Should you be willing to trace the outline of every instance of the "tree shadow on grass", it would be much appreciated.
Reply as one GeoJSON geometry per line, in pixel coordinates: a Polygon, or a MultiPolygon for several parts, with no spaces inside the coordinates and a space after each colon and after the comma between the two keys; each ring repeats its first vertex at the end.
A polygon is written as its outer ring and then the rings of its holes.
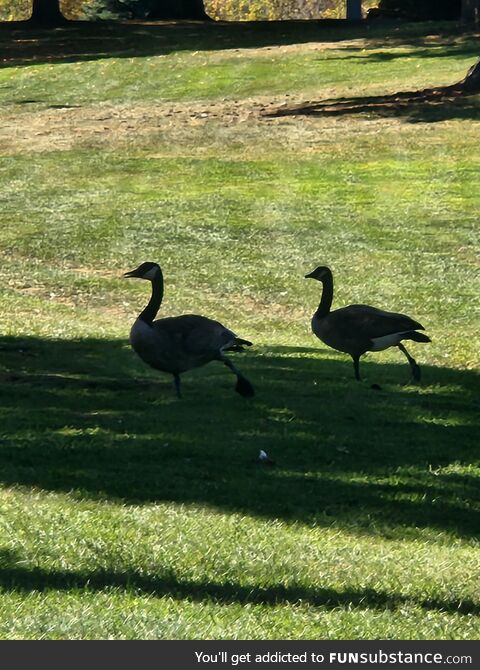
{"type": "Polygon", "coordinates": [[[0,67],[6,67],[48,63],[78,62],[113,57],[117,58],[165,55],[184,50],[215,50],[268,47],[311,42],[337,42],[356,39],[367,40],[370,45],[386,48],[406,43],[415,48],[429,52],[432,45],[432,30],[436,35],[434,46],[444,46],[444,53],[476,55],[473,37],[462,32],[453,24],[413,24],[383,23],[379,26],[368,24],[349,24],[344,21],[324,20],[320,21],[248,22],[90,22],[71,22],[54,29],[37,28],[21,22],[13,23],[0,23],[0,35],[3,39],[0,67]]]}
{"type": "Polygon", "coordinates": [[[479,425],[478,403],[479,377],[473,372],[423,366],[424,386],[404,388],[409,366],[363,362],[364,384],[355,383],[348,358],[318,349],[275,348],[235,357],[238,365],[256,386],[257,396],[249,402],[233,392],[234,377],[221,365],[211,364],[184,377],[185,400],[177,401],[169,379],[144,368],[124,342],[89,339],[73,341],[4,338],[0,340],[0,411],[2,430],[0,437],[0,478],[4,485],[32,486],[91,498],[116,499],[128,504],[167,501],[202,504],[264,517],[346,527],[358,532],[372,532],[394,537],[423,528],[435,528],[468,537],[478,536],[480,525],[480,492],[470,464],[478,464],[477,440],[479,425]],[[271,468],[256,461],[261,448],[277,463],[271,468]],[[379,382],[384,388],[377,392],[370,387],[371,382],[379,382]]]}
{"type": "Polygon", "coordinates": [[[60,570],[48,570],[36,567],[31,569],[21,565],[21,557],[7,549],[0,549],[0,589],[21,592],[47,592],[51,590],[82,590],[98,592],[113,588],[155,597],[169,597],[196,602],[210,602],[221,605],[237,604],[244,605],[254,604],[271,606],[304,604],[328,609],[347,608],[390,610],[400,609],[407,605],[420,607],[426,610],[467,615],[480,615],[480,605],[469,598],[463,600],[418,597],[386,592],[369,588],[337,590],[330,588],[309,588],[302,585],[291,585],[273,584],[269,586],[245,585],[232,581],[220,582],[180,579],[173,572],[157,575],[148,575],[134,571],[122,571],[106,570],[87,572],[60,570]]]}
{"type": "Polygon", "coordinates": [[[368,117],[400,118],[412,123],[419,122],[436,122],[454,119],[461,119],[480,120],[480,95],[466,92],[454,86],[447,86],[416,91],[403,91],[385,95],[345,97],[330,99],[274,109],[270,109],[263,115],[269,117],[300,116],[327,117],[327,116],[346,117],[357,115],[364,115],[368,117]]]}
{"type": "Polygon", "coordinates": [[[350,60],[381,64],[387,62],[409,58],[441,59],[446,58],[479,58],[478,42],[467,34],[462,37],[452,40],[439,36],[435,40],[430,36],[423,38],[397,40],[391,39],[382,41],[373,39],[368,42],[368,50],[361,46],[354,46],[350,44],[338,47],[342,53],[336,57],[332,57],[328,59],[346,61],[350,60]],[[381,50],[388,46],[390,50],[381,50]]]}

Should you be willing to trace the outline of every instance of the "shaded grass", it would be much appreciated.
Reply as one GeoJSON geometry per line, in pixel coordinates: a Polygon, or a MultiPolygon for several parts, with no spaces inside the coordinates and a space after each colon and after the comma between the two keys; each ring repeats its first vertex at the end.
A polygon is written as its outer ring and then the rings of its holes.
{"type": "Polygon", "coordinates": [[[291,90],[304,101],[338,95],[359,96],[417,87],[455,81],[463,75],[476,50],[473,36],[435,31],[438,25],[363,31],[288,25],[263,27],[102,27],[83,51],[58,31],[35,53],[20,42],[11,47],[9,67],[0,71],[1,112],[24,128],[50,106],[67,104],[73,130],[84,105],[121,114],[118,102],[131,107],[206,100],[218,116],[149,117],[150,126],[140,137],[78,136],[67,151],[32,142],[26,151],[11,141],[0,156],[1,227],[0,452],[0,637],[348,638],[477,638],[479,605],[475,575],[478,571],[478,325],[478,122],[475,112],[410,125],[395,117],[272,119],[241,113],[257,96],[278,106],[280,93],[291,90]],[[120,281],[121,273],[148,259],[161,261],[166,277],[165,315],[193,311],[219,318],[256,346],[235,361],[256,386],[257,396],[247,403],[233,392],[234,378],[221,366],[210,365],[184,376],[185,401],[175,400],[170,380],[143,367],[126,344],[128,329],[147,297],[145,285],[120,281]],[[425,324],[433,344],[412,349],[424,372],[421,387],[403,386],[409,370],[398,352],[379,353],[362,362],[366,383],[354,384],[351,361],[312,340],[308,320],[319,298],[317,286],[302,277],[318,263],[332,265],[336,281],[335,305],[364,302],[409,313],[425,324]],[[223,97],[239,102],[240,121],[222,113],[223,97]],[[271,469],[255,461],[262,448],[277,462],[271,469]]]}
{"type": "Polygon", "coordinates": [[[3,486],[4,555],[0,572],[4,619],[17,601],[16,594],[32,593],[20,610],[34,606],[35,616],[17,613],[3,629],[11,634],[56,637],[156,637],[271,637],[334,636],[475,637],[479,603],[471,573],[478,558],[479,499],[477,482],[478,378],[473,372],[428,368],[423,371],[430,383],[420,389],[401,387],[406,367],[364,364],[366,379],[383,383],[383,392],[352,383],[350,364],[315,349],[282,348],[236,358],[258,388],[257,398],[247,403],[233,393],[233,379],[220,367],[210,366],[185,377],[183,403],[176,400],[169,380],[160,381],[154,373],[139,375],[134,355],[122,342],[102,340],[52,341],[4,339],[0,349],[14,364],[1,383],[2,427],[0,458],[3,486]],[[263,467],[255,461],[260,447],[276,460],[275,467],[263,467]],[[68,626],[57,621],[58,607],[68,607],[68,626]]]}
{"type": "Polygon", "coordinates": [[[378,393],[363,385],[352,385],[350,363],[314,356],[314,350],[280,349],[257,354],[253,369],[249,354],[237,361],[258,387],[257,399],[244,403],[233,392],[233,378],[219,366],[192,373],[186,403],[176,402],[170,380],[158,383],[155,376],[134,379],[135,358],[121,343],[101,340],[76,341],[6,340],[3,350],[10,350],[19,364],[16,371],[5,376],[2,387],[2,421],[6,437],[1,450],[3,482],[7,485],[18,484],[123,500],[132,503],[167,501],[199,503],[256,515],[338,525],[395,534],[397,528],[439,527],[468,536],[478,533],[478,496],[466,464],[473,462],[478,425],[477,374],[427,368],[424,373],[431,384],[419,390],[393,385],[408,377],[406,367],[364,364],[366,378],[388,383],[384,391],[378,393]],[[260,448],[277,460],[278,467],[265,470],[255,462],[260,448]],[[188,423],[179,428],[187,411],[188,423]],[[458,445],[454,456],[449,445],[458,445]]]}
{"type": "MultiPolygon", "coordinates": [[[[392,48],[405,49],[414,45],[425,55],[431,55],[430,50],[436,49],[439,56],[474,54],[474,34],[450,22],[399,23],[395,21],[376,23],[346,24],[342,21],[326,20],[321,21],[213,22],[200,24],[196,22],[100,22],[87,24],[74,22],[60,26],[54,31],[20,23],[0,25],[5,42],[5,66],[20,64],[29,66],[35,63],[54,62],[77,62],[109,56],[126,57],[133,55],[150,56],[168,56],[185,51],[228,51],[234,49],[250,49],[297,45],[313,42],[338,43],[341,49],[351,46],[351,40],[364,39],[372,48],[382,50],[378,59],[391,60],[397,57],[392,48]]],[[[360,58],[369,55],[364,51],[358,51],[360,58]]]]}
{"type": "Polygon", "coordinates": [[[0,584],[18,591],[39,591],[83,589],[90,591],[103,591],[109,588],[123,590],[160,597],[172,595],[176,598],[200,602],[205,601],[223,605],[238,603],[242,605],[261,604],[270,606],[303,602],[310,606],[332,609],[339,607],[366,607],[370,609],[393,610],[398,609],[410,601],[424,609],[467,615],[476,615],[480,613],[480,606],[472,601],[425,600],[416,602],[414,598],[404,597],[367,589],[356,592],[353,590],[337,591],[325,589],[310,590],[297,586],[273,586],[269,588],[256,588],[230,582],[220,583],[177,580],[173,575],[148,577],[134,572],[107,572],[81,573],[19,568],[17,557],[5,551],[0,564],[0,584]]]}

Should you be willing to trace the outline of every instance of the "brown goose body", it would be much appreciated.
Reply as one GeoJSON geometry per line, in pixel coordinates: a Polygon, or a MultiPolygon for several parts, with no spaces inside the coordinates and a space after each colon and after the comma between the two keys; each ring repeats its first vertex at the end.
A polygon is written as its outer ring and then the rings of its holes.
{"type": "Polygon", "coordinates": [[[312,330],[319,339],[329,346],[337,350],[352,355],[359,356],[369,351],[379,351],[395,345],[403,339],[409,339],[410,331],[423,330],[423,326],[409,317],[399,313],[385,311],[366,305],[352,305],[329,312],[325,317],[319,317],[315,314],[312,318],[312,330]]]}
{"type": "Polygon", "coordinates": [[[238,347],[244,344],[248,346],[250,342],[238,338],[233,331],[229,330],[217,321],[198,315],[189,314],[181,316],[161,318],[149,324],[138,318],[133,325],[130,334],[130,340],[132,347],[144,362],[152,367],[164,372],[179,374],[218,359],[225,352],[238,347]]]}
{"type": "Polygon", "coordinates": [[[251,342],[240,338],[232,331],[219,322],[200,315],[190,314],[154,320],[163,298],[163,275],[160,267],[154,263],[148,262],[142,264],[135,270],[123,276],[149,280],[152,285],[152,294],[148,304],[135,321],[130,332],[130,342],[133,349],[145,363],[156,369],[173,375],[177,394],[180,398],[180,374],[216,360],[225,364],[237,377],[236,391],[246,397],[254,395],[254,390],[249,381],[242,375],[224,354],[229,351],[242,351],[244,345],[250,346],[251,342]]]}
{"type": "Polygon", "coordinates": [[[418,331],[424,329],[422,325],[408,316],[400,313],[384,311],[368,305],[356,304],[330,311],[333,294],[333,277],[329,268],[320,267],[305,277],[317,279],[323,283],[322,299],[318,308],[312,318],[312,330],[320,340],[332,348],[350,355],[354,363],[355,376],[359,380],[359,357],[369,351],[381,351],[396,345],[406,356],[410,365],[413,379],[420,380],[420,369],[415,360],[410,356],[402,343],[403,340],[411,340],[419,342],[431,342],[429,337],[418,331]]]}

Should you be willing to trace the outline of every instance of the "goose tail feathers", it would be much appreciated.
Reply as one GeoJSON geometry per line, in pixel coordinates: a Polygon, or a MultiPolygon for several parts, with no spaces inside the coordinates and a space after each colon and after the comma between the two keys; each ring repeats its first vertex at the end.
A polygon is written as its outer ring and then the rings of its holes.
{"type": "Polygon", "coordinates": [[[249,341],[241,338],[236,337],[235,339],[235,343],[233,344],[237,345],[252,346],[252,342],[249,341]]]}
{"type": "Polygon", "coordinates": [[[241,338],[236,337],[228,346],[224,348],[225,351],[232,352],[239,352],[244,351],[244,346],[252,346],[252,342],[241,338]]]}
{"type": "Polygon", "coordinates": [[[425,334],[420,332],[414,331],[412,331],[405,335],[405,339],[409,339],[413,341],[426,343],[431,342],[431,339],[425,334]]]}

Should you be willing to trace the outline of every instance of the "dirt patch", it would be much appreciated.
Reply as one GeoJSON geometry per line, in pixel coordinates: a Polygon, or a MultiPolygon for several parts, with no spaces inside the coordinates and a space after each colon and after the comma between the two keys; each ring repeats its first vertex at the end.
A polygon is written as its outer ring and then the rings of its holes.
{"type": "MultiPolygon", "coordinates": [[[[87,148],[114,148],[120,145],[147,146],[150,139],[163,140],[170,146],[192,140],[194,131],[199,136],[205,131],[211,138],[215,132],[220,139],[223,131],[244,123],[244,129],[263,126],[277,129],[283,143],[288,143],[294,135],[308,130],[317,137],[319,128],[330,131],[334,126],[334,122],[348,121],[353,115],[362,115],[374,124],[404,120],[425,122],[463,118],[478,119],[478,102],[473,91],[462,89],[464,81],[454,85],[436,88],[377,95],[366,94],[356,97],[338,97],[339,90],[323,88],[321,100],[307,100],[299,94],[288,94],[273,96],[258,96],[242,100],[226,99],[210,102],[170,102],[108,103],[80,106],[46,106],[34,100],[25,100],[0,108],[0,154],[10,154],[57,151],[87,148]],[[282,132],[285,124],[295,127],[296,131],[282,132]],[[291,117],[303,117],[301,123],[291,117]],[[324,125],[329,117],[329,127],[324,125]]],[[[270,49],[294,50],[298,45],[262,48],[264,52],[270,49]]],[[[208,138],[203,144],[211,146],[208,138]]],[[[311,48],[318,48],[318,44],[311,44],[311,48]]]]}
{"type": "MultiPolygon", "coordinates": [[[[345,40],[334,42],[324,42],[318,41],[302,42],[291,44],[241,48],[227,49],[219,53],[221,58],[226,58],[236,54],[238,55],[259,58],[263,57],[269,58],[302,53],[307,52],[323,52],[327,50],[340,51],[348,49],[354,49],[359,50],[366,49],[369,45],[368,40],[361,38],[357,39],[345,40]]],[[[407,46],[404,50],[410,50],[407,46]]]]}
{"type": "Polygon", "coordinates": [[[213,121],[223,126],[230,126],[254,119],[266,124],[280,121],[266,118],[265,114],[269,109],[276,110],[305,101],[295,101],[293,97],[285,96],[280,98],[251,99],[246,101],[223,101],[212,103],[194,103],[186,105],[177,103],[107,104],[79,107],[39,108],[35,102],[25,103],[20,113],[9,109],[0,114],[0,153],[7,154],[69,150],[76,148],[136,143],[153,135],[169,134],[201,126],[213,121]],[[31,111],[25,109],[30,103],[31,111]]]}

